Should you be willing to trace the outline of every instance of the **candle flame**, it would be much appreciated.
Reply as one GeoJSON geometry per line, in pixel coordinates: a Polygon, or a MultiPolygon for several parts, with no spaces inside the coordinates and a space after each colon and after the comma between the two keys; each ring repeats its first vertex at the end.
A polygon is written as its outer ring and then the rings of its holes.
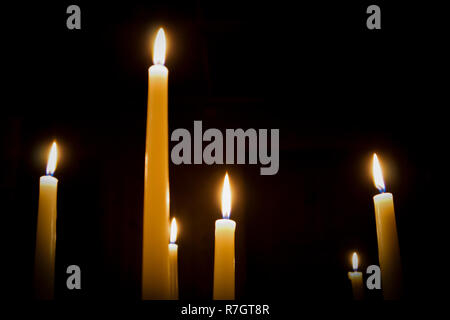
{"type": "Polygon", "coordinates": [[[381,192],[385,192],[385,186],[382,172],[381,167],[376,154],[374,152],[373,161],[373,176],[375,187],[381,192]]]}
{"type": "Polygon", "coordinates": [[[174,244],[176,242],[177,236],[177,225],[176,220],[177,219],[173,218],[171,224],[170,239],[170,243],[174,244]]]}
{"type": "Polygon", "coordinates": [[[222,193],[222,214],[224,219],[228,219],[230,218],[231,206],[231,192],[230,185],[229,181],[228,174],[227,172],[224,179],[224,181],[222,193]]]}
{"type": "Polygon", "coordinates": [[[57,147],[56,142],[53,142],[49,155],[47,164],[46,173],[48,175],[53,175],[56,168],[57,160],[57,147]]]}
{"type": "Polygon", "coordinates": [[[352,258],[352,263],[354,272],[355,271],[358,269],[358,256],[356,252],[354,252],[352,258]]]}
{"type": "Polygon", "coordinates": [[[154,64],[159,65],[164,65],[165,60],[166,44],[165,34],[163,28],[159,28],[154,44],[153,56],[153,60],[154,64]]]}

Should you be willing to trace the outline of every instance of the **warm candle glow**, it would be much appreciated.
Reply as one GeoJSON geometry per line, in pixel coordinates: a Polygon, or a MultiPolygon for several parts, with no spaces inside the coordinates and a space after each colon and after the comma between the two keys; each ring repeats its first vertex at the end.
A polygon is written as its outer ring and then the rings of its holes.
{"type": "Polygon", "coordinates": [[[171,224],[170,241],[170,243],[174,244],[176,242],[177,236],[177,225],[176,220],[177,219],[173,218],[171,224]]]}
{"type": "Polygon", "coordinates": [[[354,252],[352,258],[352,263],[354,272],[355,271],[357,271],[358,267],[358,256],[356,252],[354,252]]]}
{"type": "Polygon", "coordinates": [[[154,64],[159,65],[164,65],[165,59],[166,45],[166,41],[164,31],[161,27],[158,31],[154,44],[153,56],[153,60],[154,64]]]}
{"type": "Polygon", "coordinates": [[[385,186],[383,178],[383,176],[381,168],[377,155],[374,153],[373,160],[373,175],[374,183],[377,189],[381,192],[385,192],[385,186]]]}
{"type": "Polygon", "coordinates": [[[222,214],[224,219],[228,219],[230,218],[231,208],[231,192],[229,180],[228,175],[228,173],[226,173],[224,180],[223,188],[222,193],[222,214]]]}
{"type": "Polygon", "coordinates": [[[53,142],[49,155],[48,160],[46,171],[46,174],[49,175],[53,175],[56,168],[57,160],[57,147],[56,142],[53,142]]]}

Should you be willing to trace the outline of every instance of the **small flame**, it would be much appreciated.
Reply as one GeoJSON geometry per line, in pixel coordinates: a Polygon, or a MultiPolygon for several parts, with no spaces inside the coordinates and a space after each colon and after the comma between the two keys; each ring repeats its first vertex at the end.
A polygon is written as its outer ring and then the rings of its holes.
{"type": "Polygon", "coordinates": [[[228,219],[230,218],[231,206],[231,192],[230,185],[229,181],[228,174],[227,172],[224,179],[224,181],[222,193],[222,214],[224,219],[228,219]]]}
{"type": "Polygon", "coordinates": [[[381,167],[376,154],[374,152],[373,161],[373,176],[375,187],[381,192],[385,192],[385,186],[382,172],[381,167]]]}
{"type": "Polygon", "coordinates": [[[46,173],[48,175],[53,175],[56,168],[57,160],[57,147],[56,142],[53,142],[49,155],[47,164],[46,173]]]}
{"type": "Polygon", "coordinates": [[[165,60],[166,44],[165,34],[163,28],[159,28],[154,44],[153,56],[153,60],[154,64],[159,65],[164,65],[165,60]]]}
{"type": "Polygon", "coordinates": [[[171,224],[170,239],[170,243],[175,243],[177,239],[177,225],[176,220],[177,219],[173,218],[171,224]]]}
{"type": "Polygon", "coordinates": [[[356,252],[354,252],[352,258],[352,263],[353,269],[355,272],[358,268],[358,256],[356,252]]]}

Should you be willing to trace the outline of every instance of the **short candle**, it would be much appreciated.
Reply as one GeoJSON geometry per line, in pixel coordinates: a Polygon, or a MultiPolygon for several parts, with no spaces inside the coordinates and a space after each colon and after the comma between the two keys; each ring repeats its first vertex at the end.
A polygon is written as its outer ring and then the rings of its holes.
{"type": "Polygon", "coordinates": [[[177,225],[176,220],[177,219],[173,218],[171,224],[170,240],[169,247],[169,290],[169,299],[173,300],[177,300],[179,296],[178,281],[178,245],[176,244],[177,234],[177,225]]]}
{"type": "Polygon", "coordinates": [[[358,256],[356,252],[354,252],[352,256],[352,260],[353,272],[349,272],[348,274],[348,278],[350,279],[352,287],[353,296],[355,300],[362,300],[364,295],[364,289],[363,282],[362,273],[357,271],[358,267],[358,256]]]}

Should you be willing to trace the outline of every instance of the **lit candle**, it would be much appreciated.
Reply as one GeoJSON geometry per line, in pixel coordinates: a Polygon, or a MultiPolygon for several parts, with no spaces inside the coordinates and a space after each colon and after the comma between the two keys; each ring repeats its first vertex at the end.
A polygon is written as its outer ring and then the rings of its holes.
{"type": "Polygon", "coordinates": [[[358,265],[358,257],[356,252],[354,252],[352,257],[352,261],[353,271],[348,273],[348,278],[350,279],[352,287],[353,295],[353,296],[355,300],[362,300],[364,295],[364,289],[363,284],[362,273],[357,271],[358,265]]]}
{"type": "Polygon", "coordinates": [[[230,220],[231,204],[231,190],[228,175],[226,173],[224,181],[222,195],[222,211],[223,219],[216,220],[215,231],[215,247],[214,270],[213,299],[216,300],[233,300],[235,297],[235,233],[236,223],[232,220],[230,220]]]}
{"type": "Polygon", "coordinates": [[[168,151],[168,70],[164,65],[166,42],[162,27],[157,34],[154,46],[153,59],[154,65],[149,68],[148,105],[146,137],[145,170],[144,195],[143,230],[142,287],[142,299],[167,299],[169,295],[169,256],[167,242],[169,238],[169,175],[168,168],[169,164],[168,151]]]}
{"type": "Polygon", "coordinates": [[[173,218],[171,224],[170,238],[169,249],[169,270],[170,290],[169,295],[171,300],[177,300],[179,295],[178,284],[178,245],[176,244],[177,234],[177,225],[176,220],[177,219],[173,218]]]}
{"type": "Polygon", "coordinates": [[[373,175],[375,186],[381,193],[373,197],[374,201],[377,231],[378,251],[381,274],[383,293],[385,299],[397,299],[401,297],[401,271],[400,254],[396,224],[393,200],[393,195],[390,193],[385,193],[385,186],[381,169],[377,156],[374,153],[373,160],[373,175]]]}
{"type": "Polygon", "coordinates": [[[51,148],[48,159],[46,174],[45,176],[40,177],[39,202],[38,209],[35,256],[34,277],[34,287],[35,297],[39,299],[53,299],[54,295],[54,279],[55,257],[56,235],[57,203],[57,188],[58,180],[52,176],[56,168],[57,158],[57,146],[55,141],[51,148]]]}

